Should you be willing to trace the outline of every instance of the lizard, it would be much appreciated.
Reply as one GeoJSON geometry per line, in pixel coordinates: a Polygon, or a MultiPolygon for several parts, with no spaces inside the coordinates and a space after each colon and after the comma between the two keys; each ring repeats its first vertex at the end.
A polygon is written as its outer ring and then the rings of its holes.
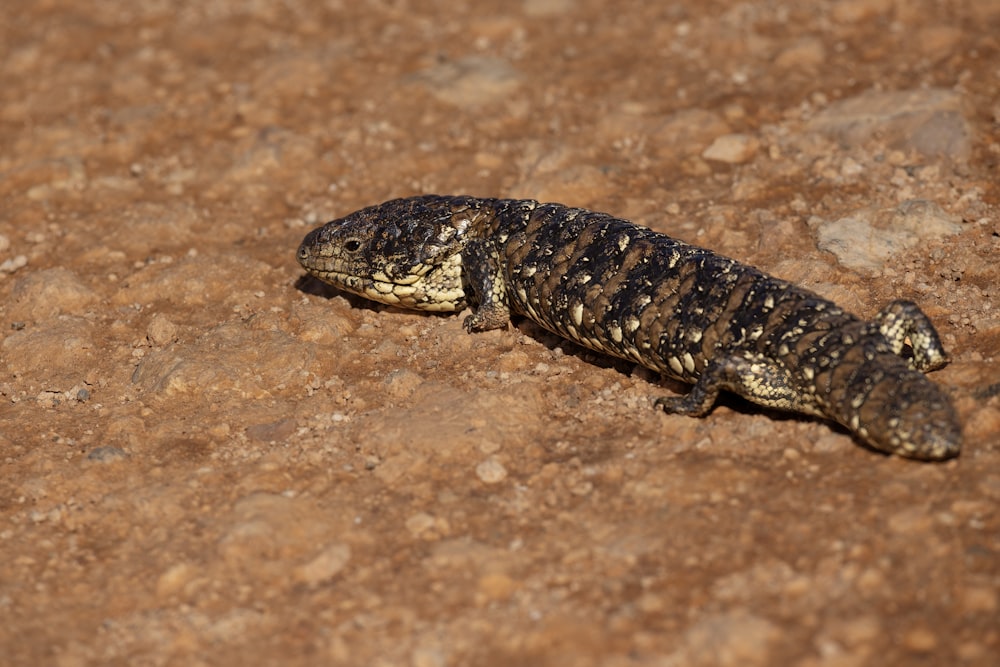
{"type": "Polygon", "coordinates": [[[945,460],[960,454],[961,428],[948,394],[923,375],[949,362],[934,326],[916,303],[900,299],[892,302],[866,322],[813,292],[726,257],[609,214],[532,200],[426,195],[398,199],[368,207],[312,230],[301,243],[296,257],[307,273],[344,291],[405,309],[445,312],[473,311],[463,321],[468,333],[507,327],[516,314],[581,346],[637,363],[693,387],[687,394],[655,400],[666,413],[702,417],[711,411],[721,390],[730,392],[760,406],[831,420],[847,428],[862,443],[881,452],[919,460],[945,460]]]}

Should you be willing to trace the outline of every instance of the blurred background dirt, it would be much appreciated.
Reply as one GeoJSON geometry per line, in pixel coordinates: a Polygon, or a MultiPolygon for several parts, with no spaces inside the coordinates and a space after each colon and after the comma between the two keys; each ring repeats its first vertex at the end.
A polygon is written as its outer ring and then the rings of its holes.
{"type": "Polygon", "coordinates": [[[16,665],[803,665],[994,665],[1000,663],[1000,178],[1000,2],[993,0],[688,0],[666,3],[542,0],[511,2],[283,0],[176,2],[9,0],[0,13],[0,655],[16,665]],[[367,204],[423,192],[535,198],[608,211],[740,259],[819,292],[867,318],[893,297],[915,299],[936,322],[954,361],[932,377],[951,392],[965,427],[964,455],[946,464],[924,464],[873,454],[827,423],[771,414],[730,399],[701,421],[652,410],[654,397],[683,389],[623,362],[592,355],[521,321],[510,331],[465,335],[459,318],[409,313],[366,303],[304,279],[293,252],[309,229],[367,204]]]}

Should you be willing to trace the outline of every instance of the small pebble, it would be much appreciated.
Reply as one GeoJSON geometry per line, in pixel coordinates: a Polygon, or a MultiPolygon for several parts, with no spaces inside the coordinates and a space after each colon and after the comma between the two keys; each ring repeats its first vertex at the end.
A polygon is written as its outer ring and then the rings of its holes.
{"type": "Polygon", "coordinates": [[[962,593],[960,597],[961,608],[968,614],[995,614],[1000,606],[997,592],[991,588],[984,585],[981,587],[967,587],[962,593]]]}
{"type": "Polygon", "coordinates": [[[793,43],[778,54],[773,61],[778,68],[811,68],[822,64],[827,55],[825,47],[820,39],[810,38],[803,38],[793,43]]]}
{"type": "Polygon", "coordinates": [[[480,480],[487,484],[494,484],[503,481],[507,476],[507,470],[496,458],[490,457],[480,463],[476,466],[476,473],[480,480]]]}
{"type": "Polygon", "coordinates": [[[18,255],[14,257],[3,261],[0,265],[0,273],[13,273],[19,269],[27,265],[27,257],[24,255],[18,255]]]}
{"type": "MultiPolygon", "coordinates": [[[[444,667],[448,664],[447,655],[443,650],[435,647],[419,647],[413,651],[411,658],[411,663],[412,667],[444,667]]],[[[350,662],[345,659],[344,662],[350,662]]]]}
{"type": "Polygon", "coordinates": [[[100,446],[93,449],[88,453],[86,458],[91,461],[104,462],[110,462],[123,459],[128,458],[128,454],[122,448],[111,446],[100,446]]]}
{"type": "Polygon", "coordinates": [[[728,134],[717,137],[702,153],[703,159],[731,164],[739,164],[747,162],[753,158],[759,147],[759,141],[754,137],[743,134],[728,134]]]}
{"type": "Polygon", "coordinates": [[[435,519],[432,515],[424,512],[419,512],[407,518],[405,525],[408,531],[415,537],[420,535],[434,527],[435,519]]]}
{"type": "Polygon", "coordinates": [[[854,24],[870,20],[879,15],[887,13],[891,8],[891,0],[841,0],[833,5],[831,11],[831,16],[837,23],[854,24]]]}
{"type": "Polygon", "coordinates": [[[402,368],[391,371],[386,377],[384,381],[388,395],[394,398],[401,399],[406,398],[412,394],[425,380],[421,375],[408,369],[402,368]]]}
{"type": "Polygon", "coordinates": [[[172,321],[162,314],[156,313],[152,318],[147,328],[146,337],[154,346],[162,346],[170,343],[177,339],[178,333],[178,328],[172,321]]]}
{"type": "Polygon", "coordinates": [[[926,628],[913,628],[906,633],[903,638],[903,645],[908,649],[914,652],[925,653],[932,651],[937,647],[938,643],[936,635],[926,628]]]}
{"type": "Polygon", "coordinates": [[[496,453],[501,449],[501,445],[499,442],[491,440],[483,440],[478,445],[479,451],[487,455],[496,453]]]}
{"type": "Polygon", "coordinates": [[[422,71],[417,74],[417,80],[424,84],[430,93],[443,102],[461,107],[478,108],[485,104],[507,98],[520,84],[523,76],[507,62],[497,58],[472,55],[456,60],[447,60],[422,71]]]}
{"type": "Polygon", "coordinates": [[[308,585],[316,585],[333,579],[347,564],[351,556],[351,550],[349,545],[341,543],[335,543],[328,546],[309,562],[294,569],[293,576],[295,580],[308,585]]]}
{"type": "Polygon", "coordinates": [[[485,575],[479,579],[477,586],[480,595],[489,601],[507,600],[517,588],[517,582],[507,575],[502,573],[493,573],[485,575]]]}
{"type": "Polygon", "coordinates": [[[174,564],[161,574],[157,580],[156,587],[156,594],[161,598],[166,598],[181,591],[186,584],[195,576],[197,572],[196,568],[189,564],[183,562],[174,564]]]}

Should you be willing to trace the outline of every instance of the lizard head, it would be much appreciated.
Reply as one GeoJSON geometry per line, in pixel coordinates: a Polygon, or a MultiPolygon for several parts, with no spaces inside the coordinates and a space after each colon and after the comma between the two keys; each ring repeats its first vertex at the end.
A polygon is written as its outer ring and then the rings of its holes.
{"type": "Polygon", "coordinates": [[[298,249],[297,259],[308,273],[343,290],[383,303],[414,309],[437,311],[458,311],[466,306],[466,291],[463,286],[461,252],[465,242],[463,234],[470,221],[459,199],[433,196],[394,200],[363,209],[319,227],[308,234],[298,249]]]}

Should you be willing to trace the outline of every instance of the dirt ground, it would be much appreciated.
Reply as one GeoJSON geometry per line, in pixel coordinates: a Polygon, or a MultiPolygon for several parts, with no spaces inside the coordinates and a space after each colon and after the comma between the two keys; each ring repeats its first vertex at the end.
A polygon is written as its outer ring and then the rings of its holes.
{"type": "Polygon", "coordinates": [[[15,665],[657,665],[1000,665],[1000,3],[996,0],[684,0],[680,2],[309,0],[208,1],[6,0],[0,38],[0,663],[15,665]],[[710,248],[811,288],[866,318],[894,298],[915,299],[937,324],[953,362],[931,376],[952,394],[965,431],[962,457],[937,465],[872,453],[836,426],[725,400],[705,420],[663,415],[651,400],[684,389],[639,368],[582,350],[520,320],[511,330],[467,336],[458,317],[423,315],[370,304],[303,278],[294,250],[309,229],[365,205],[422,192],[533,198],[607,211],[710,248]]]}

